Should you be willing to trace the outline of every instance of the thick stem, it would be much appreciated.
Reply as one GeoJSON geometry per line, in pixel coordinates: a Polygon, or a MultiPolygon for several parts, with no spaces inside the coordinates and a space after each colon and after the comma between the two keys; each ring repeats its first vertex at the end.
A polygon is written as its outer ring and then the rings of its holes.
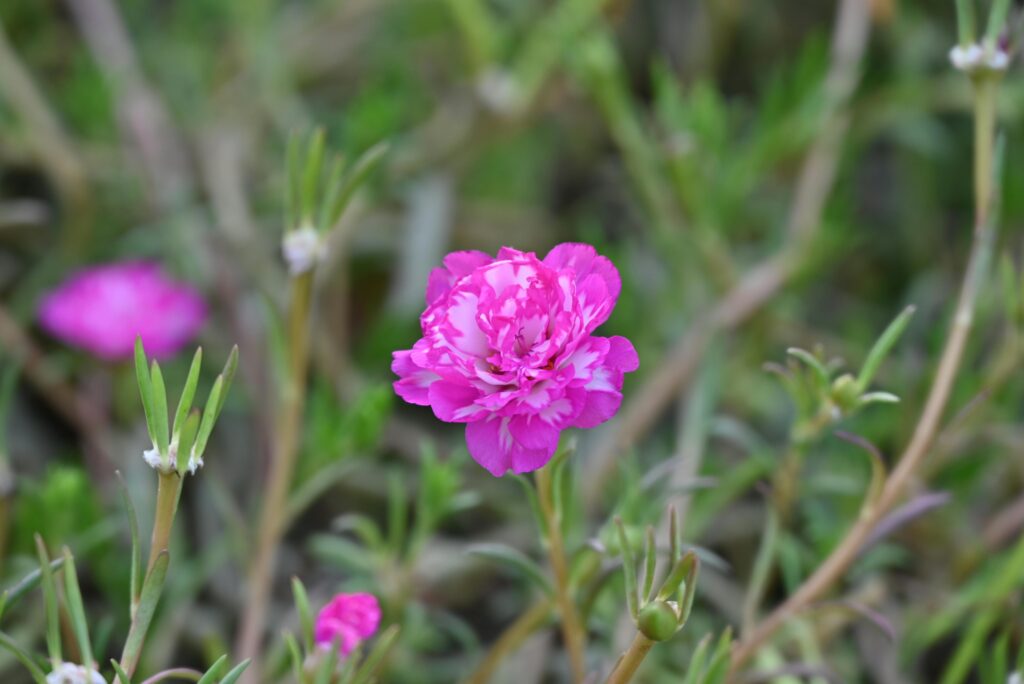
{"type": "Polygon", "coordinates": [[[569,575],[562,536],[560,517],[555,509],[553,498],[551,475],[548,468],[542,468],[536,472],[536,482],[540,508],[546,524],[547,534],[546,544],[555,580],[555,591],[561,617],[561,627],[566,648],[569,657],[574,683],[579,684],[585,679],[585,645],[586,637],[569,587],[569,575]]]}
{"type": "Polygon", "coordinates": [[[544,624],[551,612],[552,606],[550,600],[545,599],[536,603],[527,611],[521,614],[500,636],[494,643],[484,658],[471,675],[465,680],[464,684],[487,684],[491,679],[504,659],[513,653],[528,638],[544,624]]]}
{"type": "Polygon", "coordinates": [[[995,179],[993,175],[996,82],[993,75],[982,75],[975,83],[975,178],[976,206],[973,243],[956,310],[930,393],[911,439],[897,466],[887,480],[877,501],[866,504],[859,519],[825,561],[790,598],[777,608],[739,643],[733,653],[731,665],[733,673],[744,665],[757,651],[790,617],[806,608],[830,589],[857,557],[862,546],[879,520],[893,508],[904,493],[915,472],[933,443],[957,373],[972,324],[977,298],[992,255],[995,230],[993,215],[995,179]]]}
{"type": "Polygon", "coordinates": [[[159,472],[158,488],[151,542],[149,560],[147,566],[147,573],[152,569],[160,553],[165,550],[169,550],[170,538],[176,514],[182,488],[182,477],[176,472],[167,473],[159,472]]]}
{"type": "Polygon", "coordinates": [[[272,587],[277,550],[284,528],[288,496],[299,450],[301,426],[305,398],[309,345],[309,322],[312,296],[313,272],[309,271],[298,276],[293,281],[288,318],[289,365],[272,460],[263,498],[256,551],[251,567],[247,598],[236,649],[240,659],[252,659],[252,663],[243,676],[243,682],[258,682],[260,675],[260,651],[270,593],[272,587]]]}
{"type": "Polygon", "coordinates": [[[632,679],[641,664],[655,643],[644,635],[638,632],[630,647],[623,653],[606,681],[606,684],[628,684],[632,679]]]}

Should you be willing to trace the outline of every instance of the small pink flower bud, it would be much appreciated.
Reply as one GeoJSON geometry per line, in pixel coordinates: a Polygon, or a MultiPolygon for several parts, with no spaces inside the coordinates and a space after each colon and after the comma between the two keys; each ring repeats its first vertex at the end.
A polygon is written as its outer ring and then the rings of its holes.
{"type": "Polygon", "coordinates": [[[315,641],[320,648],[329,649],[337,645],[342,656],[346,656],[363,641],[369,638],[378,630],[381,619],[381,610],[377,598],[370,593],[340,593],[321,609],[317,617],[315,627],[315,641]]]}

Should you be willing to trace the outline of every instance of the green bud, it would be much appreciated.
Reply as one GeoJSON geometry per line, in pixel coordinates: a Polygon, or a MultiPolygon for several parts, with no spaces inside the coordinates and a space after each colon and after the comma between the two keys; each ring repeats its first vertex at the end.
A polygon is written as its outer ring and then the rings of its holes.
{"type": "Polygon", "coordinates": [[[637,625],[641,633],[653,641],[665,641],[671,638],[679,629],[679,617],[674,602],[654,601],[644,606],[638,614],[637,625]]]}
{"type": "Polygon", "coordinates": [[[843,374],[834,381],[832,385],[831,393],[833,401],[843,414],[847,414],[858,408],[861,390],[855,378],[850,374],[843,374]]]}

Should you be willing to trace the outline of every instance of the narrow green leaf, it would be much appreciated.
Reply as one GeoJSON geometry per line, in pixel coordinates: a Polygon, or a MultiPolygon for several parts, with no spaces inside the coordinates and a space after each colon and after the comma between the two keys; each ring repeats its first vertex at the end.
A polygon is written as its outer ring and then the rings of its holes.
{"type": "Polygon", "coordinates": [[[483,557],[510,567],[534,582],[550,596],[553,596],[553,588],[548,578],[544,572],[534,561],[518,550],[503,544],[493,543],[472,544],[466,552],[472,555],[483,557]]]}
{"type": "Polygon", "coordinates": [[[153,396],[153,390],[150,372],[141,337],[136,337],[134,351],[136,376],[142,402],[147,425],[147,429],[151,440],[155,447],[157,444],[157,434],[155,428],[155,416],[153,396]]]}
{"type": "Polygon", "coordinates": [[[188,470],[194,445],[197,437],[201,419],[198,409],[193,408],[184,422],[179,436],[177,460],[176,467],[179,473],[183,474],[188,470]]]}
{"type": "Polygon", "coordinates": [[[705,680],[706,684],[724,684],[728,674],[732,640],[731,633],[731,629],[727,628],[723,633],[719,640],[715,650],[708,665],[705,680]]]}
{"type": "Polygon", "coordinates": [[[218,376],[212,388],[206,403],[193,447],[197,457],[202,457],[216,421],[222,393],[224,380],[223,376],[218,376]]]}
{"type": "Polygon", "coordinates": [[[131,677],[127,674],[116,660],[112,659],[111,658],[110,663],[114,670],[116,677],[120,682],[122,684],[131,684],[131,677]]]}
{"type": "MultiPolygon", "coordinates": [[[[330,684],[338,664],[338,648],[333,646],[327,652],[316,672],[313,681],[314,684],[330,684]]],[[[360,648],[349,654],[348,658],[357,658],[360,648]]]]}
{"type": "Polygon", "coordinates": [[[225,363],[225,365],[220,375],[223,377],[223,389],[218,402],[217,411],[218,416],[222,410],[237,371],[239,359],[239,349],[236,343],[232,348],[225,363]]]}
{"type": "Polygon", "coordinates": [[[74,559],[69,549],[64,546],[63,553],[65,564],[63,572],[65,588],[65,598],[73,629],[85,667],[89,669],[95,669],[96,664],[93,655],[87,619],[82,598],[74,559]]]}
{"type": "Polygon", "coordinates": [[[57,591],[49,556],[44,541],[40,535],[36,533],[35,540],[39,559],[46,617],[46,638],[49,657],[52,663],[59,663],[62,659],[59,608],[57,600],[57,591]]]}
{"type": "Polygon", "coordinates": [[[369,176],[379,164],[388,150],[389,146],[387,142],[381,142],[366,150],[354,164],[347,173],[329,214],[329,227],[336,225],[356,192],[365,182],[369,176]]]}
{"type": "Polygon", "coordinates": [[[302,177],[301,224],[312,224],[314,219],[318,192],[322,174],[325,134],[322,128],[318,128],[312,134],[309,139],[302,177]]]}
{"type": "Polygon", "coordinates": [[[207,670],[197,682],[197,684],[216,684],[217,679],[226,664],[228,659],[228,655],[221,655],[207,670]]]}
{"type": "Polygon", "coordinates": [[[706,680],[703,676],[704,672],[705,662],[708,657],[708,650],[710,647],[712,637],[709,633],[701,639],[691,657],[688,665],[686,678],[682,684],[707,684],[706,680]]]}
{"type": "Polygon", "coordinates": [[[336,154],[333,158],[325,185],[325,196],[321,203],[317,226],[318,231],[327,231],[334,227],[332,220],[336,218],[332,213],[343,186],[342,180],[345,167],[345,160],[342,154],[336,154]]]}
{"type": "Polygon", "coordinates": [[[137,512],[126,483],[119,470],[114,472],[117,479],[123,502],[128,518],[131,543],[130,604],[131,617],[133,618],[139,601],[142,584],[142,553],[137,512]]]}
{"type": "Polygon", "coordinates": [[[653,526],[648,526],[646,531],[645,540],[644,574],[640,594],[641,601],[647,601],[651,600],[656,573],[657,563],[657,550],[655,540],[655,532],[653,526]]]}
{"type": "Polygon", "coordinates": [[[292,634],[287,632],[283,634],[283,638],[290,656],[293,674],[296,684],[303,684],[304,680],[303,663],[303,657],[298,642],[292,634]]]}
{"type": "MultiPolygon", "coordinates": [[[[0,615],[8,608],[30,591],[40,584],[40,582],[43,577],[43,569],[37,568],[26,575],[14,585],[4,591],[0,600],[2,607],[0,610],[0,615]]],[[[57,558],[49,563],[49,570],[51,574],[63,568],[64,558],[57,558]]]]}
{"type": "Polygon", "coordinates": [[[199,378],[202,360],[202,349],[200,346],[195,352],[185,384],[179,400],[174,419],[172,434],[178,435],[191,408],[195,396],[199,378]]]}
{"type": "Polygon", "coordinates": [[[976,33],[974,7],[974,0],[956,0],[957,19],[958,27],[959,43],[960,47],[967,48],[974,42],[976,33]]]}
{"type": "Polygon", "coordinates": [[[374,679],[381,665],[396,642],[399,635],[399,625],[392,625],[378,637],[375,644],[357,671],[352,684],[370,684],[374,679]]]}
{"type": "Polygon", "coordinates": [[[638,587],[637,583],[635,561],[623,521],[617,515],[614,521],[617,529],[622,559],[628,607],[633,620],[637,619],[639,612],[638,587]]]}
{"type": "Polygon", "coordinates": [[[669,567],[673,567],[678,561],[681,556],[682,542],[682,534],[680,528],[678,511],[674,505],[670,505],[668,510],[669,522],[670,551],[669,558],[669,567]]]}
{"type": "Polygon", "coordinates": [[[656,599],[662,601],[672,599],[683,583],[689,577],[694,567],[698,562],[696,554],[689,550],[672,569],[660,588],[656,599]]]}
{"type": "Polygon", "coordinates": [[[153,392],[154,426],[156,437],[156,444],[163,460],[168,457],[169,449],[169,417],[165,383],[159,364],[154,360],[151,365],[151,372],[153,392]]]}
{"type": "Polygon", "coordinates": [[[302,219],[301,197],[302,157],[302,136],[297,133],[292,133],[289,137],[286,154],[286,230],[291,230],[297,228],[302,219]]]}
{"type": "Polygon", "coordinates": [[[792,347],[787,350],[787,354],[802,361],[813,372],[816,382],[816,384],[820,391],[827,391],[830,384],[830,373],[818,358],[813,354],[801,348],[792,347]]]}
{"type": "Polygon", "coordinates": [[[146,577],[142,589],[140,602],[122,654],[121,663],[126,672],[134,672],[141,657],[141,653],[149,627],[156,610],[163,588],[169,562],[169,553],[164,549],[157,557],[146,577]]]}
{"type": "Polygon", "coordinates": [[[872,347],[868,354],[857,379],[857,386],[860,393],[865,392],[882,363],[906,329],[915,311],[915,306],[908,306],[892,321],[872,347]]]}
{"type": "Polygon", "coordinates": [[[251,663],[251,659],[246,659],[237,665],[228,672],[221,681],[220,684],[235,684],[251,663]]]}
{"type": "Polygon", "coordinates": [[[996,49],[1000,36],[1007,27],[1007,20],[1010,4],[1010,0],[993,0],[991,5],[985,40],[987,49],[996,49]]]}
{"type": "Polygon", "coordinates": [[[293,577],[291,582],[294,600],[299,618],[303,643],[306,652],[312,652],[314,645],[314,622],[312,613],[309,602],[308,595],[302,582],[298,577],[293,577]]]}
{"type": "Polygon", "coordinates": [[[10,636],[3,632],[0,632],[0,646],[7,650],[26,668],[36,684],[47,684],[45,675],[42,670],[34,661],[31,655],[19,646],[10,636]]]}

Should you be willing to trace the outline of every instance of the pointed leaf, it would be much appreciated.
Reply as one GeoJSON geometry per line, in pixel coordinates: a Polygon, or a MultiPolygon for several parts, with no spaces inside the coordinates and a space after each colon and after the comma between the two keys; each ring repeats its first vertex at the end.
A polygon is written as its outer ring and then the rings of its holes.
{"type": "Polygon", "coordinates": [[[200,415],[198,409],[193,409],[185,420],[179,436],[178,449],[176,468],[182,475],[188,470],[193,450],[200,424],[200,415]]]}
{"type": "Polygon", "coordinates": [[[198,347],[193,358],[184,387],[181,394],[175,415],[172,432],[173,435],[178,435],[183,426],[185,420],[190,411],[195,396],[199,378],[202,360],[202,348],[198,347]]]}
{"type": "Polygon", "coordinates": [[[392,625],[378,637],[375,644],[357,671],[352,684],[368,684],[373,681],[380,667],[397,640],[399,633],[399,625],[392,625]]]}
{"type": "Polygon", "coordinates": [[[235,684],[251,663],[251,659],[246,659],[230,670],[224,677],[219,684],[235,684]]]}
{"type": "Polygon", "coordinates": [[[72,628],[82,656],[84,666],[89,669],[94,669],[96,664],[93,655],[87,619],[82,598],[74,559],[69,549],[64,546],[63,555],[66,564],[63,571],[65,590],[65,599],[72,624],[72,628]]]}
{"type": "Polygon", "coordinates": [[[655,540],[655,532],[653,526],[648,526],[646,531],[645,546],[644,573],[640,593],[640,599],[645,602],[650,600],[652,596],[656,573],[657,561],[657,550],[655,540]]]}
{"type": "Polygon", "coordinates": [[[217,408],[217,413],[218,417],[222,410],[237,371],[239,359],[239,349],[236,343],[232,348],[225,363],[225,365],[220,375],[223,377],[223,388],[217,408]]]}
{"type": "Polygon", "coordinates": [[[134,672],[140,659],[148,629],[156,610],[166,577],[169,560],[169,553],[165,550],[160,552],[148,573],[143,584],[140,601],[133,624],[124,647],[121,663],[126,672],[134,672]]]}
{"type": "Polygon", "coordinates": [[[47,684],[46,677],[41,668],[36,664],[31,655],[19,646],[10,636],[3,632],[0,632],[0,646],[8,651],[26,668],[36,684],[47,684]]]}
{"type": "Polygon", "coordinates": [[[319,128],[314,131],[310,137],[305,158],[302,179],[301,224],[311,224],[314,219],[318,191],[320,186],[322,171],[325,136],[323,129],[319,128]]]}
{"type": "Polygon", "coordinates": [[[290,656],[295,684],[302,684],[304,679],[303,672],[303,657],[298,643],[294,636],[287,632],[282,635],[290,656]]]}
{"type": "Polygon", "coordinates": [[[206,403],[198,430],[193,449],[197,458],[202,457],[216,421],[220,402],[220,397],[223,390],[223,376],[218,376],[214,384],[206,403]]]}
{"type": "Polygon", "coordinates": [[[46,637],[48,652],[51,662],[56,663],[62,661],[59,608],[57,600],[57,592],[50,561],[43,538],[37,533],[35,539],[40,565],[46,622],[46,637]]]}
{"type": "Polygon", "coordinates": [[[689,550],[672,569],[660,588],[656,599],[662,601],[672,599],[677,592],[693,571],[693,569],[698,562],[696,554],[689,550]]]}
{"type": "Polygon", "coordinates": [[[878,339],[870,350],[857,379],[857,386],[860,393],[864,393],[884,360],[906,329],[915,311],[915,306],[907,306],[890,324],[878,339]]]}
{"type": "MultiPolygon", "coordinates": [[[[0,598],[0,617],[3,612],[27,593],[39,585],[43,577],[43,572],[41,568],[37,568],[27,574],[14,585],[3,591],[2,598],[0,598]]],[[[49,570],[51,574],[54,573],[63,567],[64,561],[62,557],[53,560],[49,564],[49,570]]]]}
{"type": "Polygon", "coordinates": [[[314,622],[307,593],[303,584],[299,578],[293,576],[292,581],[292,589],[294,600],[298,614],[300,623],[303,642],[306,652],[312,652],[314,645],[314,622]]]}
{"type": "Polygon", "coordinates": [[[329,227],[336,225],[355,192],[363,185],[370,174],[378,165],[388,150],[388,143],[381,142],[366,150],[354,164],[346,175],[339,192],[329,213],[329,227]]]}
{"type": "Polygon", "coordinates": [[[151,365],[151,372],[153,391],[154,427],[156,435],[156,444],[162,458],[166,461],[169,451],[169,417],[165,383],[159,364],[154,360],[151,365]]]}
{"type": "Polygon", "coordinates": [[[112,659],[111,658],[110,663],[115,672],[115,678],[122,684],[131,684],[131,677],[127,674],[116,660],[112,659]]]}
{"type": "Polygon", "coordinates": [[[337,217],[332,214],[343,186],[342,180],[345,167],[345,160],[343,156],[335,153],[325,185],[325,196],[321,203],[317,227],[318,231],[326,231],[334,227],[334,221],[337,217]]]}
{"type": "Polygon", "coordinates": [[[157,434],[155,428],[155,418],[153,390],[150,372],[141,337],[137,335],[134,348],[136,377],[139,388],[149,435],[155,447],[157,444],[157,434]]]}
{"type": "Polygon", "coordinates": [[[830,384],[830,373],[815,355],[803,349],[795,347],[787,348],[787,354],[802,361],[813,373],[819,390],[826,392],[830,384]]]}
{"type": "Polygon", "coordinates": [[[639,603],[635,561],[623,521],[617,515],[614,521],[617,529],[622,559],[627,599],[627,604],[631,615],[635,621],[639,613],[639,603]]]}
{"type": "Polygon", "coordinates": [[[222,655],[216,660],[197,682],[197,684],[215,684],[228,659],[227,655],[222,655]]]}

